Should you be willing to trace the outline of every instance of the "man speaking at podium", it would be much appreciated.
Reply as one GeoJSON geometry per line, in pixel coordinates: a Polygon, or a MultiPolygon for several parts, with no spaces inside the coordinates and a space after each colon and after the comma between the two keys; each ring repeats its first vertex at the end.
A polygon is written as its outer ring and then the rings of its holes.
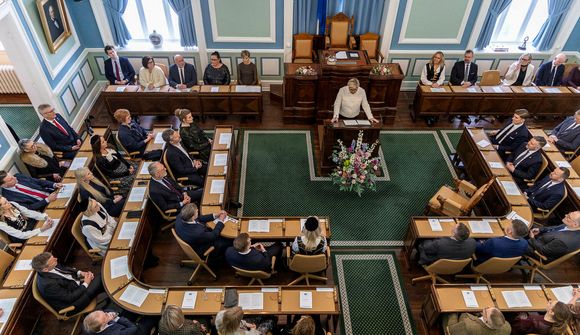
{"type": "Polygon", "coordinates": [[[359,87],[359,82],[357,78],[352,78],[348,81],[347,85],[341,88],[338,93],[334,105],[334,112],[332,122],[337,122],[339,118],[339,114],[346,118],[356,118],[360,113],[361,105],[369,121],[376,123],[380,122],[373,117],[369,104],[367,100],[365,89],[359,87]]]}

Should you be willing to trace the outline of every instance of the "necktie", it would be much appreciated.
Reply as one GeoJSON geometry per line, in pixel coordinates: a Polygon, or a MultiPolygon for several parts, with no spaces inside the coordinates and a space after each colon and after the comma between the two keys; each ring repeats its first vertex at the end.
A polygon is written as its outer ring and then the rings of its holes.
{"type": "Polygon", "coordinates": [[[184,84],[184,77],[183,68],[179,68],[180,80],[180,84],[184,84]]]}
{"type": "Polygon", "coordinates": [[[120,81],[121,81],[120,73],[119,64],[117,61],[113,61],[115,65],[116,77],[117,80],[120,81]]]}
{"type": "Polygon", "coordinates": [[[529,152],[529,150],[527,150],[518,156],[514,163],[514,166],[516,166],[524,160],[527,156],[529,152]]]}
{"type": "Polygon", "coordinates": [[[14,187],[21,192],[26,194],[37,198],[46,199],[48,196],[48,194],[44,192],[40,191],[36,191],[18,184],[14,187]]]}
{"type": "Polygon", "coordinates": [[[60,132],[67,136],[68,136],[68,133],[56,119],[55,120],[54,118],[53,123],[57,128],[60,132]]]}
{"type": "Polygon", "coordinates": [[[182,195],[169,181],[165,178],[163,178],[162,181],[167,188],[169,189],[179,197],[179,200],[182,200],[182,195]]]}
{"type": "Polygon", "coordinates": [[[546,190],[551,186],[552,186],[552,185],[551,181],[548,181],[548,182],[538,189],[535,193],[536,194],[538,194],[546,190]]]}
{"type": "Polygon", "coordinates": [[[565,132],[570,130],[574,129],[577,125],[574,121],[570,126],[565,129],[565,132]]]}
{"type": "Polygon", "coordinates": [[[500,132],[501,133],[497,134],[496,139],[498,142],[499,143],[501,143],[507,136],[515,126],[513,123],[511,124],[500,132]]]}
{"type": "Polygon", "coordinates": [[[554,86],[555,77],[557,70],[557,66],[553,66],[552,69],[552,78],[551,85],[549,86],[554,86]]]}
{"type": "Polygon", "coordinates": [[[467,63],[465,68],[464,79],[463,81],[466,82],[468,81],[469,71],[470,63],[467,63]]]}

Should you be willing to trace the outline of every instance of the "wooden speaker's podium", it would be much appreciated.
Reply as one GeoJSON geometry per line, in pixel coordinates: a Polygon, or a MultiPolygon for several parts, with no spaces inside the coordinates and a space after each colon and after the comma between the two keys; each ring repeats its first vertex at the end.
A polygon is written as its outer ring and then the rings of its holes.
{"type": "MultiPolygon", "coordinates": [[[[372,123],[369,125],[346,125],[343,118],[333,124],[329,118],[328,120],[324,120],[323,125],[319,125],[318,132],[319,136],[320,150],[321,154],[319,158],[320,174],[326,175],[332,172],[336,165],[332,160],[332,153],[338,146],[337,140],[340,139],[346,147],[350,146],[352,139],[356,141],[360,130],[364,130],[363,142],[370,145],[379,139],[382,123],[379,118],[379,123],[372,123]]],[[[380,150],[380,145],[374,150],[380,150]]],[[[364,112],[359,115],[364,117],[364,112]]],[[[351,121],[357,121],[355,118],[351,121]]],[[[358,121],[364,121],[362,119],[358,121]]]]}

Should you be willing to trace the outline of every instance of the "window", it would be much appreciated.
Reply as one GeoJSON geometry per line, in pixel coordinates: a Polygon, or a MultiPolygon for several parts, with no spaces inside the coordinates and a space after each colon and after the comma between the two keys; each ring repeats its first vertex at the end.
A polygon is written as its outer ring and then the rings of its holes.
{"type": "Polygon", "coordinates": [[[494,28],[494,32],[491,39],[491,44],[521,44],[526,36],[529,36],[528,47],[539,31],[542,25],[546,20],[548,16],[547,0],[513,0],[509,6],[499,17],[494,28]]]}
{"type": "Polygon", "coordinates": [[[169,41],[178,41],[180,37],[179,32],[177,15],[166,0],[129,0],[123,18],[131,35],[133,40],[149,40],[149,34],[155,31],[163,36],[164,40],[169,41]]]}

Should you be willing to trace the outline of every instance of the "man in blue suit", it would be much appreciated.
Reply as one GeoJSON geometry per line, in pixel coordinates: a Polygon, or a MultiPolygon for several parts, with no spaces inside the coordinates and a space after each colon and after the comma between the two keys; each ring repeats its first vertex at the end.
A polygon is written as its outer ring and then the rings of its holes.
{"type": "Polygon", "coordinates": [[[577,150],[580,145],[580,110],[577,110],[574,115],[567,118],[561,123],[556,127],[554,128],[549,137],[548,140],[551,144],[555,144],[557,148],[561,151],[573,151],[577,150]]]}
{"type": "Polygon", "coordinates": [[[178,54],[174,56],[174,64],[170,66],[169,71],[169,75],[168,79],[171,87],[179,89],[184,89],[189,88],[193,86],[197,83],[197,74],[194,65],[185,62],[184,57],[178,54]]]}
{"type": "Polygon", "coordinates": [[[135,71],[133,67],[127,58],[118,56],[114,46],[108,45],[104,49],[106,53],[110,58],[104,61],[105,73],[106,77],[112,85],[134,85],[135,71]]]}
{"type": "Polygon", "coordinates": [[[13,201],[31,210],[42,211],[51,202],[57,200],[57,192],[54,191],[62,187],[62,183],[56,183],[49,181],[37,179],[21,174],[14,175],[2,170],[0,173],[0,186],[2,189],[2,195],[9,201],[13,201]]]}
{"type": "Polygon", "coordinates": [[[227,261],[231,266],[250,271],[263,271],[270,272],[272,267],[271,259],[274,255],[279,260],[282,252],[282,246],[280,242],[277,242],[267,248],[263,244],[259,243],[252,245],[250,237],[247,233],[241,233],[233,242],[233,247],[227,248],[225,256],[227,261]]]}
{"type": "Polygon", "coordinates": [[[515,219],[511,223],[505,230],[506,235],[502,237],[497,237],[479,241],[476,246],[476,255],[477,259],[476,263],[479,264],[493,257],[505,258],[509,258],[523,256],[526,252],[528,248],[528,244],[525,238],[528,236],[528,227],[523,221],[515,219]]]}
{"type": "Polygon", "coordinates": [[[556,55],[553,61],[542,64],[538,70],[534,83],[537,86],[560,86],[562,82],[564,70],[565,68],[564,64],[566,61],[566,56],[561,53],[556,55]]]}
{"type": "Polygon", "coordinates": [[[528,129],[525,124],[525,120],[530,116],[529,112],[525,109],[518,109],[515,110],[511,120],[509,120],[497,131],[491,133],[490,140],[500,156],[504,161],[507,157],[506,152],[512,152],[518,148],[523,143],[528,141],[530,134],[528,129]]]}
{"type": "Polygon", "coordinates": [[[48,104],[40,104],[37,109],[44,119],[41,123],[39,130],[40,135],[45,144],[49,146],[54,151],[58,151],[63,153],[63,158],[68,159],[73,159],[82,143],[79,136],[76,132],[61,115],[56,113],[54,108],[48,104]]]}
{"type": "Polygon", "coordinates": [[[536,181],[536,183],[524,192],[527,198],[529,203],[535,211],[538,207],[545,210],[550,210],[560,202],[564,196],[565,187],[564,182],[569,176],[570,172],[568,168],[563,167],[561,168],[557,168],[548,175],[540,180],[536,181]]]}
{"type": "Polygon", "coordinates": [[[83,326],[88,334],[111,335],[149,335],[158,322],[158,317],[144,316],[136,323],[135,323],[113,311],[104,311],[98,310],[92,312],[86,316],[83,322],[83,326]]]}
{"type": "Polygon", "coordinates": [[[530,230],[528,244],[529,242],[528,254],[533,255],[535,250],[545,256],[551,261],[576,250],[580,249],[580,211],[575,211],[567,214],[562,221],[561,225],[550,227],[534,228],[530,230]]]}
{"type": "Polygon", "coordinates": [[[542,159],[541,148],[546,144],[546,140],[540,136],[535,136],[526,143],[521,144],[506,160],[506,168],[511,172],[514,179],[521,189],[527,188],[526,179],[533,179],[540,170],[542,163],[542,159]]]}

